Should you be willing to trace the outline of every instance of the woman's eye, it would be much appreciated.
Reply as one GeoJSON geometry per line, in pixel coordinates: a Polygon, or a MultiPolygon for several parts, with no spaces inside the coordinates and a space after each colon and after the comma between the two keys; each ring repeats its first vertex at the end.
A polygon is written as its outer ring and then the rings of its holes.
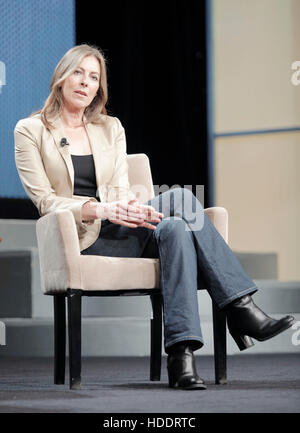
{"type": "Polygon", "coordinates": [[[93,76],[93,78],[92,76],[93,80],[96,80],[97,82],[98,78],[97,76],[93,76]]]}
{"type": "Polygon", "coordinates": [[[79,70],[75,70],[75,74],[81,73],[81,71],[79,70]]]}

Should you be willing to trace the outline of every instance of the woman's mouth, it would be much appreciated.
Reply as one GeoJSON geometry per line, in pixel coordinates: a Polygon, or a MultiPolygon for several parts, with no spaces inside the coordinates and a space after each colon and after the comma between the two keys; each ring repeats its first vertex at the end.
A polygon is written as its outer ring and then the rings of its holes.
{"type": "Polygon", "coordinates": [[[77,90],[79,91],[75,91],[75,93],[76,93],[83,96],[87,96],[87,94],[85,92],[81,91],[77,90]]]}

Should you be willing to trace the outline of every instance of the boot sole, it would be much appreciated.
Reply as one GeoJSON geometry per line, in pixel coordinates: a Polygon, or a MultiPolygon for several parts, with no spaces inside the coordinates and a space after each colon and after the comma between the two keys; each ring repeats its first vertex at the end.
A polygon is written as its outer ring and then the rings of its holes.
{"type": "Polygon", "coordinates": [[[191,385],[188,387],[183,387],[179,386],[176,382],[176,384],[172,385],[169,384],[169,387],[174,389],[185,390],[191,390],[189,391],[196,390],[205,390],[208,388],[203,384],[197,384],[191,385]]]}

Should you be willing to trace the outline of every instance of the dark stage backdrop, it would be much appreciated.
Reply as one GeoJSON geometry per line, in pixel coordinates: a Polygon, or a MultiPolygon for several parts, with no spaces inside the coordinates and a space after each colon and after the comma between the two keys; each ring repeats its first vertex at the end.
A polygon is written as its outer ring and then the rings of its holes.
{"type": "Polygon", "coordinates": [[[101,48],[107,60],[109,89],[109,113],[119,118],[125,127],[128,153],[145,153],[150,157],[154,185],[192,185],[195,193],[195,185],[205,185],[205,197],[208,198],[207,146],[206,37],[205,0],[112,0],[108,2],[95,2],[91,0],[76,0],[76,34],[77,44],[84,43],[94,44],[101,48]]]}

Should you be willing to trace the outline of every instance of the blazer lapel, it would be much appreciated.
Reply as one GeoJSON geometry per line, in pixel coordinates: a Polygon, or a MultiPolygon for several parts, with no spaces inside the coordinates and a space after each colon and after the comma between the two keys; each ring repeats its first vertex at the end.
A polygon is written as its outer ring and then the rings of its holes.
{"type": "Polygon", "coordinates": [[[65,134],[62,123],[59,117],[52,121],[54,128],[50,129],[50,131],[54,139],[57,148],[65,162],[69,176],[71,184],[72,184],[72,190],[74,187],[74,169],[68,145],[62,146],[61,145],[61,139],[65,137],[65,134]]]}
{"type": "Polygon", "coordinates": [[[107,138],[103,131],[103,127],[99,125],[85,122],[85,126],[92,150],[93,155],[94,159],[97,187],[100,193],[104,180],[107,176],[106,175],[107,170],[110,170],[107,163],[108,161],[107,157],[111,158],[111,153],[108,154],[109,143],[107,138]]]}

